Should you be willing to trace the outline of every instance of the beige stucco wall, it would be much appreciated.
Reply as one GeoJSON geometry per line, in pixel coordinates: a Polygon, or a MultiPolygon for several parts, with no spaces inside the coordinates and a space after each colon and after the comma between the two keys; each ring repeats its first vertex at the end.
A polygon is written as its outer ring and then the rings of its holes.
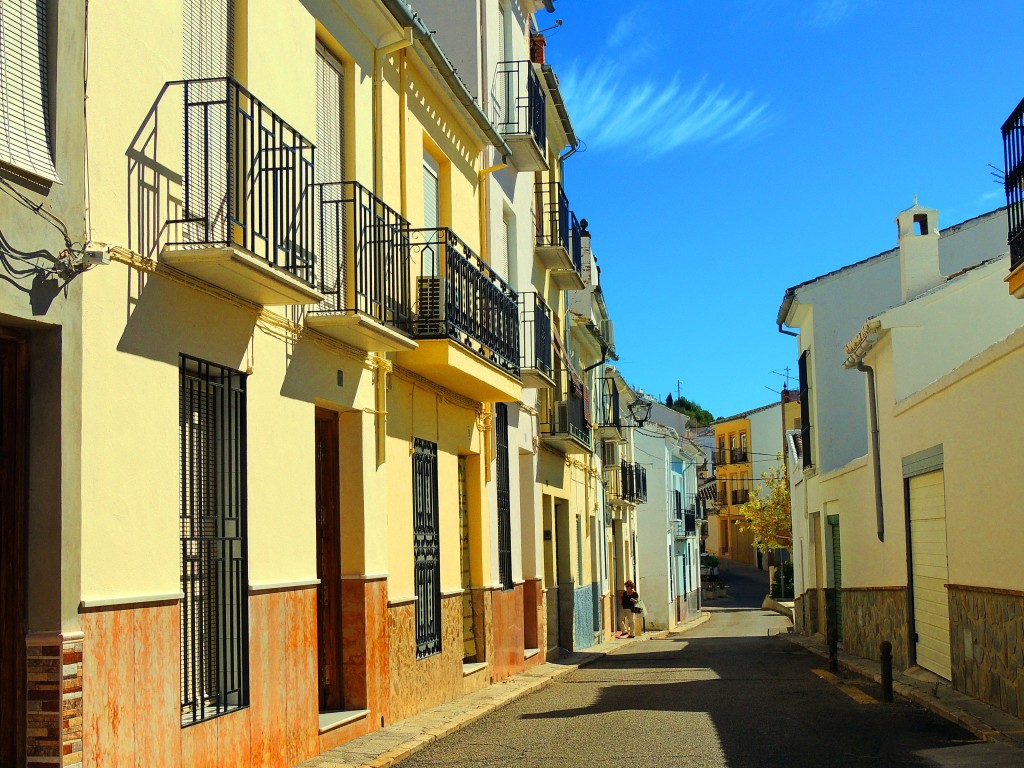
{"type": "Polygon", "coordinates": [[[943,446],[950,583],[1024,590],[1024,576],[1019,567],[1020,538],[1015,516],[1022,490],[1016,463],[1024,447],[1024,440],[1014,418],[1020,379],[1024,372],[1024,331],[1018,330],[938,381],[904,400],[894,402],[891,381],[891,348],[885,336],[868,358],[878,368],[883,486],[886,508],[886,548],[893,550],[892,557],[902,558],[906,583],[903,526],[903,491],[901,458],[939,444],[943,446]]]}

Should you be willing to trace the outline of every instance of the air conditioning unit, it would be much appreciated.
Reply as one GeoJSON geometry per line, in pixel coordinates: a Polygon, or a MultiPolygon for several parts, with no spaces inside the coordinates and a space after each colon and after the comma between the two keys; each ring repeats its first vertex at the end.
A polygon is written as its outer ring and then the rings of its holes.
{"type": "Polygon", "coordinates": [[[602,319],[600,322],[600,331],[602,336],[610,348],[614,346],[614,330],[612,321],[609,319],[602,319]]]}
{"type": "Polygon", "coordinates": [[[569,433],[569,405],[568,401],[564,400],[555,404],[554,432],[559,433],[569,433]]]}
{"type": "Polygon", "coordinates": [[[418,278],[417,289],[417,309],[415,325],[417,335],[429,335],[444,334],[444,315],[443,282],[440,276],[423,276],[418,278]]]}

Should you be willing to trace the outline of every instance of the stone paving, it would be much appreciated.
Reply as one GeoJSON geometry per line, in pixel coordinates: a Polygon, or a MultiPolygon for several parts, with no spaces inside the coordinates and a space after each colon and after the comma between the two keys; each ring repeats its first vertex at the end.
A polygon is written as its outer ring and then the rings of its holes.
{"type": "MultiPolygon", "coordinates": [[[[557,678],[593,663],[611,651],[669,634],[663,631],[647,633],[635,639],[620,639],[597,645],[585,651],[571,654],[554,662],[543,663],[509,679],[418,714],[370,734],[353,740],[300,764],[295,768],[384,768],[400,761],[438,739],[464,727],[512,701],[548,685],[557,678]]],[[[673,635],[698,627],[711,617],[707,612],[672,631],[673,635]]]]}

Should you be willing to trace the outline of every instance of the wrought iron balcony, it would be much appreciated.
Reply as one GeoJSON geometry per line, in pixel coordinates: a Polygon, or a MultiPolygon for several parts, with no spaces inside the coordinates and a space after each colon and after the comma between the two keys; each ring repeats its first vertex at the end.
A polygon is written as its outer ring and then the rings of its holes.
{"type": "Polygon", "coordinates": [[[415,312],[404,328],[416,339],[449,339],[457,342],[506,373],[518,379],[520,374],[520,334],[517,293],[449,228],[411,230],[411,250],[414,269],[418,271],[415,312]]]}
{"type": "MultiPolygon", "coordinates": [[[[315,197],[312,190],[314,145],[232,78],[221,78],[168,82],[129,151],[129,184],[137,174],[138,216],[144,216],[142,195],[153,196],[143,188],[145,157],[164,168],[165,160],[158,156],[157,124],[166,97],[181,89],[183,118],[177,125],[183,132],[180,214],[167,219],[167,240],[161,258],[177,268],[261,304],[317,303],[323,298],[316,290],[315,197]]],[[[144,240],[146,223],[135,226],[144,240]]],[[[153,179],[158,184],[171,184],[169,179],[153,179]]]]}
{"type": "Polygon", "coordinates": [[[528,61],[506,61],[497,63],[492,90],[492,103],[494,107],[494,123],[505,139],[513,153],[513,161],[519,171],[536,171],[547,170],[546,149],[546,96],[533,62],[528,61]]]}
{"type": "Polygon", "coordinates": [[[563,288],[577,290],[583,287],[582,273],[582,229],[574,212],[570,210],[568,200],[561,184],[557,182],[542,182],[535,185],[536,252],[544,266],[551,270],[553,280],[563,288]]]}
{"type": "Polygon", "coordinates": [[[622,498],[626,501],[634,503],[647,503],[647,489],[646,468],[637,463],[623,460],[620,467],[622,482],[622,498]]]}
{"type": "Polygon", "coordinates": [[[551,312],[541,295],[535,292],[524,292],[519,295],[520,329],[520,370],[524,384],[540,388],[553,386],[551,312]]]}
{"type": "Polygon", "coordinates": [[[543,439],[550,444],[566,453],[588,453],[592,450],[593,440],[589,419],[589,404],[583,382],[576,373],[567,369],[554,370],[555,386],[551,389],[541,391],[539,401],[539,430],[543,439]]]}
{"type": "Polygon", "coordinates": [[[728,464],[731,455],[729,449],[719,448],[715,450],[714,463],[718,466],[723,466],[728,464]]]}
{"type": "Polygon", "coordinates": [[[1019,298],[1024,298],[1024,283],[1017,269],[1024,264],[1024,100],[1022,100],[1003,124],[1002,133],[1004,148],[1004,182],[1007,205],[1008,237],[1011,276],[1008,280],[1011,294],[1019,298]]]}
{"type": "Polygon", "coordinates": [[[594,403],[594,424],[599,436],[613,439],[621,436],[623,421],[620,406],[619,392],[613,377],[599,377],[596,381],[596,391],[594,403]]]}
{"type": "Polygon", "coordinates": [[[740,463],[744,463],[748,461],[748,454],[746,448],[730,448],[731,455],[730,458],[730,463],[735,464],[740,463]]]}
{"type": "Polygon", "coordinates": [[[310,326],[369,351],[396,351],[415,347],[415,343],[406,335],[412,321],[411,286],[410,225],[405,219],[357,181],[317,184],[314,189],[319,216],[316,237],[318,289],[326,298],[315,312],[308,313],[306,320],[310,326]]]}

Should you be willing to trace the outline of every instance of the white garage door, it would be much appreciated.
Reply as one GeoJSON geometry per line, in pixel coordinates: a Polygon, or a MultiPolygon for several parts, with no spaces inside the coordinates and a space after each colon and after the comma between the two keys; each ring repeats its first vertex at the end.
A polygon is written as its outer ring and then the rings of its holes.
{"type": "Polygon", "coordinates": [[[940,470],[909,478],[909,487],[915,628],[917,633],[916,652],[918,664],[947,679],[951,679],[949,611],[947,593],[948,572],[944,490],[944,473],[940,470]]]}

